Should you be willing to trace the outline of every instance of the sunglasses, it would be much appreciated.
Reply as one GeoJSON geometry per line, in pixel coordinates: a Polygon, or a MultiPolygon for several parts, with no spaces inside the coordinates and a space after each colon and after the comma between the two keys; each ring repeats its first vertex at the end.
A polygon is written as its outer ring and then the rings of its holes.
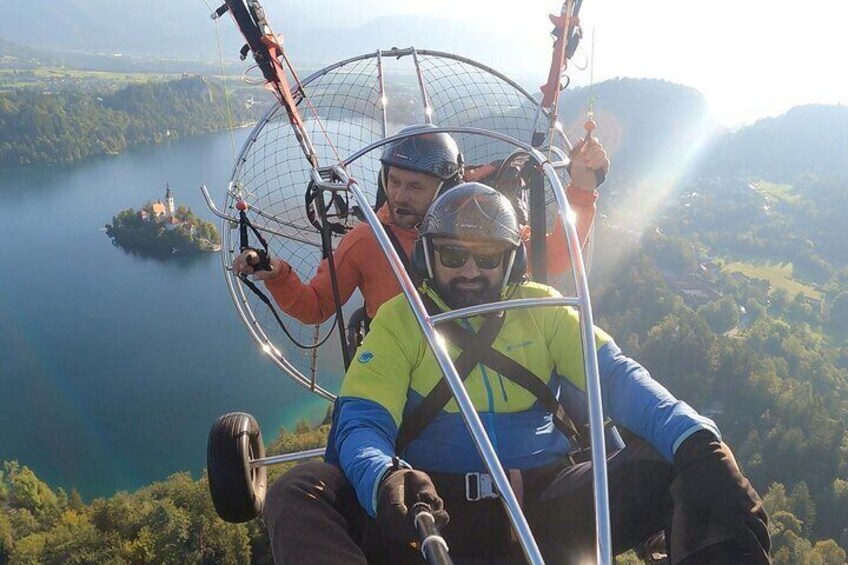
{"type": "Polygon", "coordinates": [[[483,254],[475,253],[464,247],[446,245],[435,247],[435,249],[438,253],[440,262],[443,267],[454,269],[460,268],[465,265],[469,257],[473,257],[475,263],[478,268],[488,270],[495,269],[500,265],[505,253],[504,251],[499,251],[483,254]]]}

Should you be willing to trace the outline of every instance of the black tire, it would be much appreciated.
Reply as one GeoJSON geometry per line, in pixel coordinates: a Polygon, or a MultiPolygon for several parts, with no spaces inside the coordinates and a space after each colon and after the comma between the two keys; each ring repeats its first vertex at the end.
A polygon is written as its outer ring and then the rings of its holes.
{"type": "Polygon", "coordinates": [[[209,434],[207,450],[207,465],[209,486],[214,506],[219,516],[224,520],[231,523],[242,523],[252,520],[261,514],[267,487],[267,471],[265,467],[250,468],[251,459],[265,458],[265,450],[258,422],[249,414],[237,412],[223,415],[213,425],[209,434]]]}

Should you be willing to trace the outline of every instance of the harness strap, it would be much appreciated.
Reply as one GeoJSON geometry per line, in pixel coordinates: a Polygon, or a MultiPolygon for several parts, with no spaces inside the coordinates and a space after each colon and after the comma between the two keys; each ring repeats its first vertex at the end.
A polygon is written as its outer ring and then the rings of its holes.
{"type": "Polygon", "coordinates": [[[410,259],[399,240],[397,236],[393,231],[391,226],[387,224],[381,224],[385,231],[393,247],[397,253],[407,273],[410,277],[416,288],[423,282],[419,276],[415,272],[412,268],[410,259]]]}
{"type": "MultiPolygon", "coordinates": [[[[533,394],[545,409],[552,414],[554,425],[568,438],[572,445],[582,449],[588,446],[587,438],[583,437],[554,394],[542,380],[528,369],[491,346],[505,319],[505,314],[487,319],[477,334],[453,322],[445,324],[439,328],[447,339],[462,351],[454,364],[464,382],[472,368],[480,362],[533,394]],[[494,336],[487,335],[496,327],[490,320],[498,320],[494,336]]],[[[445,379],[441,379],[424,399],[401,424],[396,445],[396,452],[402,454],[411,441],[426,427],[445,406],[451,398],[449,387],[445,379]]],[[[422,300],[430,313],[437,313],[441,310],[429,296],[422,295],[422,300]]]]}
{"type": "MultiPolygon", "coordinates": [[[[402,454],[408,446],[448,403],[452,397],[451,391],[446,379],[442,378],[424,399],[412,412],[409,416],[404,418],[399,429],[396,442],[396,453],[402,454]]],[[[487,317],[477,334],[470,331],[460,354],[453,363],[459,376],[464,381],[480,360],[482,353],[491,346],[499,333],[506,316],[502,315],[487,317]]],[[[428,296],[423,294],[422,298],[429,312],[431,308],[439,309],[428,296]]],[[[452,327],[460,331],[465,331],[454,322],[449,322],[444,327],[452,327]]]]}
{"type": "MultiPolygon", "coordinates": [[[[239,207],[239,214],[240,251],[251,250],[255,251],[260,260],[252,266],[254,270],[270,270],[270,258],[268,252],[268,243],[261,233],[250,221],[244,208],[239,207]],[[259,249],[250,246],[248,228],[252,231],[263,248],[259,249]]],[[[319,341],[311,345],[300,342],[288,329],[269,298],[258,286],[245,275],[239,275],[238,279],[268,307],[278,324],[290,341],[301,349],[310,350],[316,349],[325,343],[333,331],[331,330],[319,341]]]]}
{"type": "MultiPolygon", "coordinates": [[[[251,266],[255,271],[262,270],[270,270],[270,258],[268,254],[268,243],[261,233],[250,221],[246,213],[245,208],[239,207],[239,225],[240,251],[252,250],[256,252],[259,260],[251,266]],[[260,243],[262,247],[261,249],[254,248],[250,246],[248,228],[252,231],[256,238],[260,243]]],[[[240,201],[240,206],[244,203],[240,201]]]]}
{"type": "MultiPolygon", "coordinates": [[[[567,415],[565,410],[551,390],[540,378],[515,360],[490,347],[483,351],[480,360],[483,364],[496,371],[506,378],[533,394],[545,409],[553,415],[553,422],[560,431],[576,446],[584,447],[581,436],[573,422],[567,415]]],[[[467,340],[467,336],[458,334],[454,336],[446,332],[447,339],[462,347],[463,341],[467,340]]]]}

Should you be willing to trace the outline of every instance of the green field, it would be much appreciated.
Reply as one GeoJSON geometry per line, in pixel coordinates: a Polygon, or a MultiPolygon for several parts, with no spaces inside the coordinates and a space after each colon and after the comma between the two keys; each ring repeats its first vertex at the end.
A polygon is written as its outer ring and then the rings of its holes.
{"type": "MultiPolygon", "coordinates": [[[[21,89],[39,88],[48,91],[59,91],[66,89],[89,91],[109,91],[133,84],[155,83],[179,79],[187,74],[183,73],[107,71],[91,71],[52,66],[42,66],[25,69],[0,68],[0,92],[21,89]]],[[[243,83],[240,76],[223,76],[211,74],[206,76],[215,81],[221,81],[242,87],[243,83]]]]}
{"type": "Polygon", "coordinates": [[[98,71],[86,71],[56,67],[37,67],[29,69],[0,69],[0,88],[5,89],[38,87],[45,88],[52,86],[80,85],[85,83],[108,84],[116,86],[121,86],[133,83],[141,83],[179,78],[179,74],[110,72],[98,71]]]}
{"type": "Polygon", "coordinates": [[[747,262],[734,261],[725,263],[722,268],[726,273],[738,272],[752,279],[765,279],[771,284],[773,290],[782,288],[786,290],[790,296],[794,296],[799,292],[811,298],[822,299],[822,293],[810,286],[793,279],[793,265],[789,263],[780,264],[766,263],[760,263],[756,264],[747,262]]]}
{"type": "Polygon", "coordinates": [[[800,200],[799,196],[794,193],[794,186],[787,184],[783,184],[771,183],[759,180],[751,181],[751,186],[753,187],[762,194],[787,203],[796,203],[800,200]]]}

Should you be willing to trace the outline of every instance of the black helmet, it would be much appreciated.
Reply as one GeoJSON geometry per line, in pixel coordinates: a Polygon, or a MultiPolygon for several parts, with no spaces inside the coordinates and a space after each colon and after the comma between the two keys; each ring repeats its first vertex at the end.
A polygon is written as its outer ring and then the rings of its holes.
{"type": "Polygon", "coordinates": [[[477,182],[466,182],[458,185],[437,198],[433,203],[419,226],[419,238],[414,247],[411,264],[414,272],[422,278],[434,279],[431,238],[438,237],[483,242],[504,242],[511,246],[506,262],[505,274],[501,287],[502,291],[507,284],[517,284],[524,280],[527,263],[526,256],[515,211],[508,198],[492,188],[477,182]]]}
{"type": "Polygon", "coordinates": [[[424,124],[404,128],[398,134],[409,134],[421,130],[421,134],[403,138],[395,141],[387,145],[380,159],[385,171],[389,167],[396,167],[402,169],[425,174],[438,178],[444,183],[459,182],[462,169],[462,158],[455,140],[448,133],[433,133],[426,130],[436,127],[431,124],[424,124]]]}
{"type": "Polygon", "coordinates": [[[439,236],[478,241],[503,241],[516,248],[521,243],[519,227],[514,209],[508,198],[492,188],[477,182],[469,182],[458,185],[435,200],[425,216],[419,228],[419,233],[422,238],[439,236]]]}

